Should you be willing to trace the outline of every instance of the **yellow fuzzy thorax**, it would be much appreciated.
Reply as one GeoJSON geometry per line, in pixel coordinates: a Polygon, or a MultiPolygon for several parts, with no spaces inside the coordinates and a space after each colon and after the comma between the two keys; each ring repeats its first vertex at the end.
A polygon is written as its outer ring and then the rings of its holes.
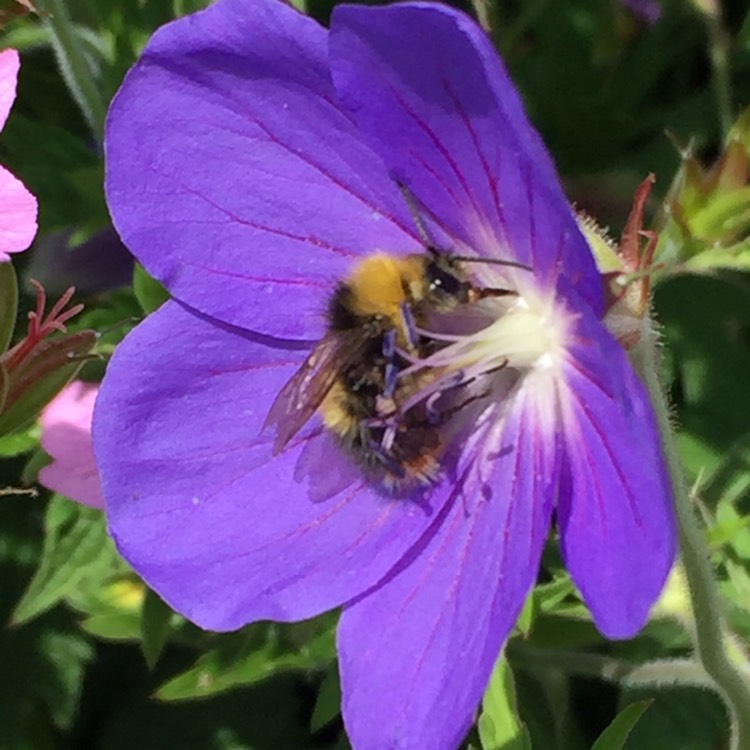
{"type": "Polygon", "coordinates": [[[425,257],[417,255],[394,257],[381,252],[361,260],[345,282],[352,292],[351,302],[352,312],[362,316],[388,317],[400,328],[401,308],[404,303],[412,304],[421,300],[424,296],[425,283],[424,279],[425,267],[425,257]]]}

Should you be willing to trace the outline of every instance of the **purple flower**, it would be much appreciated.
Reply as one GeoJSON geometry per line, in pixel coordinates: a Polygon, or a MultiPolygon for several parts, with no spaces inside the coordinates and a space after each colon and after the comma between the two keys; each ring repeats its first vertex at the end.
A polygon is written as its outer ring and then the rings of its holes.
{"type": "Polygon", "coordinates": [[[668,487],[651,407],[623,351],[604,328],[601,280],[558,183],[554,168],[489,40],[469,18],[444,6],[422,3],[377,8],[339,6],[329,32],[276,0],[220,0],[205,11],[175,22],[156,32],[112,105],[107,130],[107,196],[117,229],[137,257],[175,296],[126,338],[113,357],[96,406],[94,436],[111,531],[122,553],[164,599],[203,628],[228,631],[260,618],[293,622],[343,605],[338,637],[345,725],[356,750],[453,750],[469,727],[491,669],[536,576],[552,516],[556,516],[565,563],[604,635],[629,638],[641,628],[674,557],[674,537],[668,487]],[[390,498],[363,477],[315,416],[277,457],[273,455],[274,431],[262,429],[270,405],[324,332],[325,306],[337,283],[375,249],[406,255],[423,249],[396,181],[408,186],[437,245],[463,255],[520,261],[534,271],[472,263],[476,283],[519,291],[432,321],[437,353],[424,366],[453,380],[472,403],[446,422],[440,479],[411,497],[390,498]]]}

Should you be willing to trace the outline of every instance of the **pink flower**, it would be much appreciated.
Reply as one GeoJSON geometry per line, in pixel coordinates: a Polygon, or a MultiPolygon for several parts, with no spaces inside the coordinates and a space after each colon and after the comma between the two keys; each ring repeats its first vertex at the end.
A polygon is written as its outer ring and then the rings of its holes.
{"type": "Polygon", "coordinates": [[[98,391],[97,385],[74,380],[52,400],[43,411],[40,418],[42,430],[41,445],[54,461],[40,471],[39,482],[46,487],[82,504],[96,508],[103,508],[104,504],[92,447],[91,428],[94,405],[98,391]]]}
{"type": "MultiPolygon", "coordinates": [[[[0,262],[9,261],[11,253],[20,252],[29,247],[37,231],[37,200],[26,188],[23,183],[8,171],[0,167],[0,262]]],[[[20,62],[17,50],[10,49],[0,52],[0,131],[4,126],[16,96],[16,84],[20,62]]]]}

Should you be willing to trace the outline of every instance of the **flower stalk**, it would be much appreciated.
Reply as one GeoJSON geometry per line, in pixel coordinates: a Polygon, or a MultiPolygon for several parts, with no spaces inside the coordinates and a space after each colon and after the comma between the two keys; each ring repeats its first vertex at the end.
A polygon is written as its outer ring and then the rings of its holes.
{"type": "Polygon", "coordinates": [[[703,533],[694,514],[689,490],[682,466],[670,418],[670,409],[657,373],[658,357],[655,333],[649,331],[644,333],[635,366],[643,378],[650,394],[661,432],[664,452],[667,460],[673,489],[680,541],[681,556],[694,618],[692,635],[699,660],[730,708],[732,716],[732,750],[750,747],[750,685],[737,668],[736,659],[727,653],[720,599],[705,544],[703,533]]]}

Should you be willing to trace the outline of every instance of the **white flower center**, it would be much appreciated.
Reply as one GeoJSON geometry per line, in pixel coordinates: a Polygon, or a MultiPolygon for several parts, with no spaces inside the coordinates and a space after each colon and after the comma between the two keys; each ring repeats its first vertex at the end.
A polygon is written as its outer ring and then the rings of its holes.
{"type": "Polygon", "coordinates": [[[569,316],[555,304],[553,298],[528,295],[509,298],[490,298],[474,304],[465,313],[453,312],[448,316],[437,315],[418,331],[423,340],[433,342],[435,351],[419,359],[412,359],[412,364],[401,372],[402,377],[423,376],[421,388],[402,407],[406,409],[432,395],[456,389],[461,386],[482,381],[485,390],[493,385],[485,376],[503,372],[502,380],[507,384],[507,372],[513,372],[516,379],[529,371],[555,371],[559,366],[565,351],[569,316]]]}

